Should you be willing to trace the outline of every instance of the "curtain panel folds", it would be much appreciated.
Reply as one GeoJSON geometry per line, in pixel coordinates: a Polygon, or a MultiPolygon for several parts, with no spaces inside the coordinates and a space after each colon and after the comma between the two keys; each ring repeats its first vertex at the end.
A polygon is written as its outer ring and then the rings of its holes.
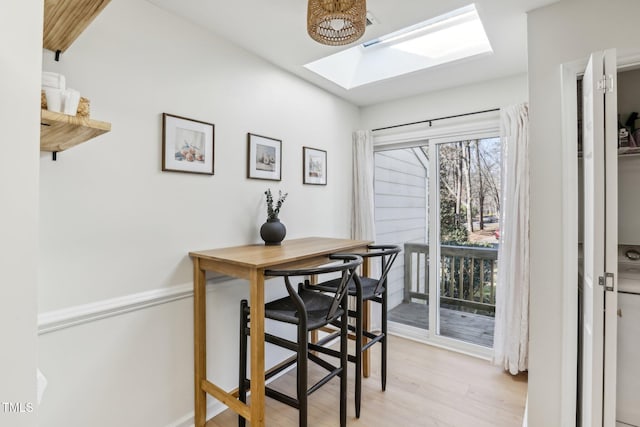
{"type": "Polygon", "coordinates": [[[353,197],[351,225],[351,238],[361,240],[370,240],[375,241],[374,198],[374,161],[373,138],[370,131],[358,130],[353,133],[353,197]]]}
{"type": "Polygon", "coordinates": [[[498,263],[494,341],[494,364],[502,366],[513,375],[521,371],[527,370],[528,362],[529,328],[529,269],[529,167],[528,152],[529,134],[528,104],[524,103],[501,108],[502,169],[502,210],[500,224],[500,242],[498,256],[498,263]]]}

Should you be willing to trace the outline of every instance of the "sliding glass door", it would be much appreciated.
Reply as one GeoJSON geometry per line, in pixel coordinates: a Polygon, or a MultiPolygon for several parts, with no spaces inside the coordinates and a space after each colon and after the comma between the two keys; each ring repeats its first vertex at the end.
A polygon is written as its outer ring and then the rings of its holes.
{"type": "Polygon", "coordinates": [[[435,168],[438,172],[432,192],[437,198],[437,215],[433,220],[438,229],[431,246],[437,248],[437,264],[433,270],[432,277],[437,278],[432,285],[438,296],[432,307],[434,320],[439,327],[434,331],[437,335],[489,348],[493,347],[493,338],[500,208],[500,138],[486,138],[433,144],[435,168]]]}
{"type": "Polygon", "coordinates": [[[429,165],[426,147],[409,147],[375,152],[375,210],[377,242],[398,244],[404,249],[404,256],[398,257],[388,278],[389,320],[414,331],[418,335],[424,334],[429,328],[429,263],[428,228],[429,199],[428,195],[429,165]]]}
{"type": "Polygon", "coordinates": [[[389,279],[389,319],[395,332],[486,355],[493,344],[493,335],[500,211],[500,139],[483,136],[473,139],[428,140],[420,145],[376,151],[375,159],[375,177],[377,242],[401,244],[405,255],[398,259],[389,279]]]}

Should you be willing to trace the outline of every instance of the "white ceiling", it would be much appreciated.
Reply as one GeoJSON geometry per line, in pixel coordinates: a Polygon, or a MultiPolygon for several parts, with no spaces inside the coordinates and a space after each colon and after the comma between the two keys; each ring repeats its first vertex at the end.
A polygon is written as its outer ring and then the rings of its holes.
{"type": "MultiPolygon", "coordinates": [[[[475,0],[475,4],[495,53],[445,65],[399,77],[346,90],[304,68],[304,64],[352,46],[332,47],[319,44],[311,39],[306,33],[306,0],[237,0],[231,1],[209,0],[147,0],[160,7],[195,23],[294,74],[359,106],[364,106],[423,93],[526,72],[527,68],[526,37],[526,12],[560,0],[475,0]]],[[[367,9],[379,23],[368,27],[365,34],[355,45],[470,4],[474,0],[367,0],[367,9]]]]}

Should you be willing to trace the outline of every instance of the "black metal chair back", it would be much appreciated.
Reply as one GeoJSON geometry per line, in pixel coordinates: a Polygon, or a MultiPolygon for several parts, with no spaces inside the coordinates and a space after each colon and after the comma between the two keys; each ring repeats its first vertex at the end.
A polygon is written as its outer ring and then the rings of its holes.
{"type": "Polygon", "coordinates": [[[285,285],[290,298],[294,301],[298,311],[298,316],[306,318],[306,312],[304,303],[299,295],[300,287],[308,291],[320,291],[309,285],[309,279],[305,280],[304,285],[300,282],[298,292],[294,288],[291,282],[291,277],[313,276],[337,272],[342,272],[341,281],[334,295],[333,301],[326,315],[327,320],[333,319],[348,290],[348,284],[351,279],[359,284],[359,278],[355,270],[362,264],[363,260],[361,256],[354,254],[332,254],[328,258],[333,261],[344,261],[341,263],[329,264],[324,266],[302,269],[274,270],[265,270],[264,275],[270,277],[284,277],[285,285]]]}
{"type": "Polygon", "coordinates": [[[378,294],[382,292],[382,290],[385,285],[388,274],[399,253],[401,252],[401,248],[396,245],[368,245],[368,252],[357,254],[364,258],[381,257],[381,268],[382,270],[373,294],[378,294]]]}

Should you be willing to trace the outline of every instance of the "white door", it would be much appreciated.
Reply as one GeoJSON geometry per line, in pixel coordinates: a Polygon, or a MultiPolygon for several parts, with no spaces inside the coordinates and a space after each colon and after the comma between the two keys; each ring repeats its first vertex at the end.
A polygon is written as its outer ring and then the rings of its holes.
{"type": "Polygon", "coordinates": [[[582,422],[584,427],[615,427],[615,413],[617,326],[617,130],[617,106],[615,49],[592,54],[583,79],[583,148],[584,172],[584,285],[583,374],[582,397],[582,422]]]}
{"type": "Polygon", "coordinates": [[[618,138],[617,101],[617,66],[615,50],[605,50],[604,55],[604,75],[607,82],[605,86],[605,138],[604,142],[605,160],[605,271],[612,276],[607,282],[604,293],[605,305],[604,318],[604,376],[603,425],[607,427],[616,425],[616,389],[617,367],[618,283],[618,138]]]}

